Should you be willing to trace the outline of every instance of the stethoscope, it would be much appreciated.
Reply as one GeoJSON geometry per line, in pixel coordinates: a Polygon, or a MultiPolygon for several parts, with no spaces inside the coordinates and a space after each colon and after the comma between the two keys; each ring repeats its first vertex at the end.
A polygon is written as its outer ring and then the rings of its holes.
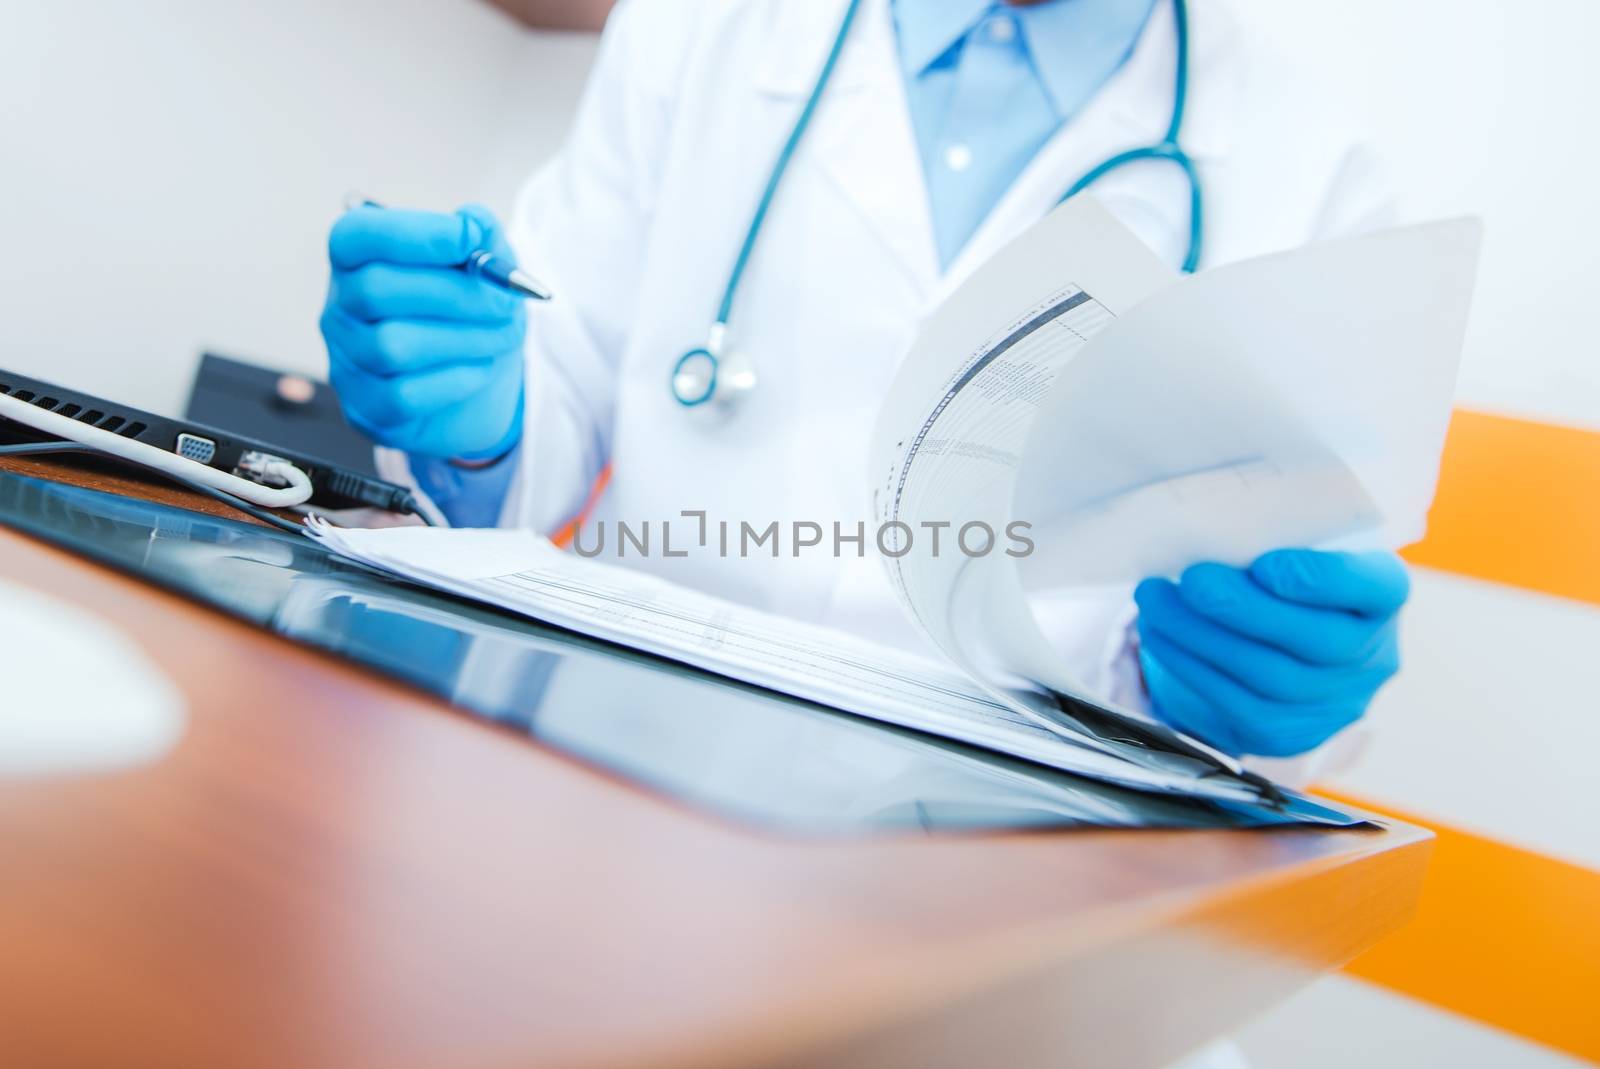
{"type": "MultiPolygon", "coordinates": [[[[755,387],[757,375],[747,356],[726,347],[731,311],[740,282],[777,190],[832,75],[862,1],[850,0],[837,34],[814,87],[780,153],[760,199],[731,272],[705,346],[687,351],[675,362],[670,379],[671,394],[680,405],[690,409],[713,402],[715,408],[730,408],[755,387]]],[[[1168,129],[1157,143],[1120,152],[1089,170],[1061,196],[1065,202],[1111,172],[1140,160],[1167,160],[1177,165],[1184,173],[1190,189],[1190,234],[1182,271],[1194,272],[1200,259],[1203,235],[1202,190],[1196,167],[1179,142],[1187,95],[1189,50],[1186,0],[1172,0],[1175,22],[1176,50],[1174,101],[1168,129]]]]}

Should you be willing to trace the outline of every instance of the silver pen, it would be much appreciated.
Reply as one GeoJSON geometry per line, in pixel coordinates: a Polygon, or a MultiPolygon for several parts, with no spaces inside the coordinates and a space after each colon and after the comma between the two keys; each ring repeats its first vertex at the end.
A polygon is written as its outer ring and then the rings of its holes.
{"type": "MultiPolygon", "coordinates": [[[[553,295],[549,289],[530,274],[508,260],[496,256],[486,250],[479,249],[470,253],[462,267],[467,273],[484,279],[508,291],[530,299],[545,301],[551,300],[553,295]]],[[[346,208],[364,207],[383,208],[384,204],[359,194],[352,194],[345,199],[346,208]]]]}

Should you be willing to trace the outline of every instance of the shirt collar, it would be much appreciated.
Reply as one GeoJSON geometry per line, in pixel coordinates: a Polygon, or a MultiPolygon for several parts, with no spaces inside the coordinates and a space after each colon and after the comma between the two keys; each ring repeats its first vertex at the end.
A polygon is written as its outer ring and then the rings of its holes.
{"type": "Polygon", "coordinates": [[[1153,0],[1056,0],[1013,10],[1021,23],[1037,72],[1059,116],[1064,120],[1076,114],[1099,87],[1124,63],[1136,43],[1153,7],[1153,0]]]}
{"type": "MultiPolygon", "coordinates": [[[[1036,71],[1059,117],[1064,120],[1074,115],[1105,79],[1117,70],[1132,50],[1151,11],[1155,0],[1050,0],[1044,3],[1006,9],[1021,25],[1036,71]]],[[[964,38],[996,4],[995,0],[895,0],[894,7],[902,63],[911,76],[919,76],[964,38]]]]}
{"type": "Polygon", "coordinates": [[[894,11],[902,64],[910,76],[919,76],[963,38],[993,5],[994,0],[894,0],[894,11]]]}

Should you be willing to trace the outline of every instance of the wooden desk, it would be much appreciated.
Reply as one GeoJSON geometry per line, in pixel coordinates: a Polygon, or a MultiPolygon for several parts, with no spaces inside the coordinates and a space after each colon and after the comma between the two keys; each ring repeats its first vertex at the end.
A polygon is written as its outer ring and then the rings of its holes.
{"type": "Polygon", "coordinates": [[[0,783],[0,1067],[391,1067],[1050,1066],[1154,1066],[1254,1014],[1397,927],[1413,906],[1428,851],[1427,833],[1405,825],[1378,832],[1065,832],[809,841],[763,836],[680,807],[446,708],[438,701],[2,529],[0,577],[94,609],[132,634],[187,693],[192,723],[176,753],[154,767],[86,779],[0,783]]]}

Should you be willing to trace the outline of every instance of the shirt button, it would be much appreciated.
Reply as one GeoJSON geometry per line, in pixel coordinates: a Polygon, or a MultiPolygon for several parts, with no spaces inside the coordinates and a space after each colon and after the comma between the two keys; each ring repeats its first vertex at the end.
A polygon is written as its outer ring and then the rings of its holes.
{"type": "Polygon", "coordinates": [[[987,31],[991,41],[1001,44],[1011,43],[1015,38],[1017,33],[1017,26],[1014,18],[1007,16],[998,16],[989,20],[987,24],[987,31]]]}
{"type": "Polygon", "coordinates": [[[947,147],[944,153],[944,162],[950,170],[958,172],[966,170],[972,162],[973,155],[970,147],[962,143],[957,143],[947,147]]]}

